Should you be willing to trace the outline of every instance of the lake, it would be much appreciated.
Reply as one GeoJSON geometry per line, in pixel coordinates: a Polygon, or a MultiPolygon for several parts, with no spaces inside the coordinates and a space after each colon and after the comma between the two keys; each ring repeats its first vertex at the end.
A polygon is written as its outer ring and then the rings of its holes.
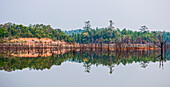
{"type": "Polygon", "coordinates": [[[62,50],[51,52],[48,50],[40,50],[36,49],[30,50],[20,49],[18,50],[6,50],[0,51],[0,87],[114,87],[112,86],[119,87],[170,87],[170,82],[169,84],[170,78],[169,74],[170,72],[170,50],[167,50],[164,55],[163,60],[159,55],[161,54],[160,50],[152,51],[126,51],[120,52],[110,51],[112,52],[104,51],[100,51],[80,50],[72,51],[62,50]]]}

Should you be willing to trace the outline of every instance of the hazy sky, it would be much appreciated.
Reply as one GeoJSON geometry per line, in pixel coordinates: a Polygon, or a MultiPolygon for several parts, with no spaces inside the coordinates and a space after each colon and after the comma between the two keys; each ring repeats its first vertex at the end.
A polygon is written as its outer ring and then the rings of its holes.
{"type": "Polygon", "coordinates": [[[125,28],[129,29],[138,30],[141,25],[145,25],[151,30],[163,30],[170,31],[170,0],[0,0],[0,23],[11,22],[19,24],[23,24],[25,25],[41,23],[45,24],[49,24],[54,28],[60,28],[66,30],[81,28],[84,26],[84,21],[86,20],[90,20],[93,28],[98,27],[107,27],[109,24],[108,20],[112,19],[113,20],[115,24],[114,26],[120,28],[120,29],[125,28]]]}

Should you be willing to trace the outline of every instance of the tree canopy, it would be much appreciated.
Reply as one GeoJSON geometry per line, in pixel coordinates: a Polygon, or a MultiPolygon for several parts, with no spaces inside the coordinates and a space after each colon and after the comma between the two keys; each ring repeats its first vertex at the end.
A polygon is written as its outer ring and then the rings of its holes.
{"type": "Polygon", "coordinates": [[[25,26],[21,24],[8,23],[2,24],[0,26],[0,37],[1,39],[6,38],[13,39],[11,38],[29,37],[48,38],[50,38],[54,40],[63,40],[70,43],[75,43],[73,42],[82,43],[93,43],[102,41],[103,43],[114,42],[128,42],[126,41],[134,42],[138,42],[142,41],[149,42],[154,42],[159,40],[160,38],[160,33],[162,33],[164,37],[164,40],[167,40],[167,42],[170,42],[170,32],[163,32],[163,33],[159,31],[150,31],[146,29],[149,29],[145,26],[140,26],[142,27],[138,30],[141,30],[141,33],[140,31],[136,31],[128,30],[125,28],[121,30],[119,28],[115,28],[111,25],[114,23],[111,21],[109,22],[113,23],[110,25],[112,28],[108,27],[99,29],[98,26],[96,29],[92,29],[91,26],[90,21],[86,21],[85,24],[84,30],[81,29],[68,31],[63,31],[60,29],[54,29],[49,25],[37,24],[33,25],[25,26]]]}
{"type": "Polygon", "coordinates": [[[2,38],[9,37],[10,39],[14,38],[27,37],[31,37],[46,38],[50,38],[54,40],[63,40],[67,42],[73,42],[74,39],[70,36],[72,35],[68,35],[62,31],[60,30],[62,29],[54,29],[49,25],[37,24],[33,25],[25,26],[21,24],[17,25],[19,24],[8,23],[4,23],[6,24],[1,24],[0,27],[0,38],[2,38]]]}

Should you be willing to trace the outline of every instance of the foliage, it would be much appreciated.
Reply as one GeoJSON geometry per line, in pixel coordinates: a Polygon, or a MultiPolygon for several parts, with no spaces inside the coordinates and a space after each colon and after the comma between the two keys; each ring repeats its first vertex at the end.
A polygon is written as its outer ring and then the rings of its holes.
{"type": "Polygon", "coordinates": [[[62,31],[60,30],[62,29],[54,29],[50,27],[52,26],[48,25],[38,24],[33,25],[29,25],[28,27],[21,24],[20,25],[16,24],[8,23],[4,23],[6,24],[1,24],[0,27],[0,38],[11,37],[15,38],[24,37],[31,37],[46,38],[50,38],[54,40],[63,40],[67,42],[73,42],[73,38],[70,36],[66,34],[62,31]]]}
{"type": "MultiPolygon", "coordinates": [[[[100,28],[102,29],[95,28],[97,29],[86,30],[81,33],[74,34],[73,32],[72,36],[78,44],[79,43],[93,43],[101,41],[104,43],[113,42],[127,42],[127,39],[129,39],[131,43],[134,42],[139,42],[143,41],[148,42],[154,42],[159,41],[159,35],[160,31],[155,31],[149,32],[151,31],[146,31],[142,32],[142,33],[137,31],[127,30],[126,28],[121,31],[119,28],[115,29],[105,28],[100,28]]],[[[165,32],[164,35],[164,39],[168,40],[169,42],[170,40],[170,32],[165,32]]]]}
{"type": "MultiPolygon", "coordinates": [[[[146,32],[146,29],[149,29],[145,26],[141,26],[140,30],[143,32],[137,31],[127,30],[125,27],[122,31],[118,28],[116,29],[108,27],[99,29],[100,28],[92,29],[91,26],[90,21],[86,21],[85,24],[84,30],[79,29],[77,30],[66,31],[64,32],[60,30],[62,29],[54,29],[49,25],[38,24],[26,26],[22,26],[24,25],[20,24],[21,25],[9,23],[1,24],[0,27],[0,39],[9,37],[9,39],[13,38],[26,37],[31,37],[46,38],[50,38],[54,40],[63,40],[70,43],[85,43],[83,44],[92,43],[97,43],[101,42],[105,43],[120,42],[132,42],[130,43],[136,42],[141,43],[142,41],[149,42],[155,42],[160,40],[160,31],[151,31],[147,30],[146,32]]],[[[167,40],[168,44],[170,41],[170,32],[163,32],[164,40],[167,40]]],[[[113,27],[112,25],[111,27],[113,27]]]]}
{"type": "Polygon", "coordinates": [[[74,30],[64,31],[66,34],[71,35],[74,33],[75,34],[79,34],[85,31],[81,29],[78,29],[74,30]]]}

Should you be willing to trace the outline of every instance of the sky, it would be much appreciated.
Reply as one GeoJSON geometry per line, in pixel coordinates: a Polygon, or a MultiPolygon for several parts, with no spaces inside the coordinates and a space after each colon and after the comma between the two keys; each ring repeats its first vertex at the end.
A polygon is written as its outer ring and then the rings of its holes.
{"type": "Polygon", "coordinates": [[[33,24],[47,24],[51,25],[53,29],[59,28],[63,30],[68,30],[82,28],[84,25],[84,21],[88,21],[87,20],[91,21],[92,28],[101,27],[105,27],[109,26],[109,20],[113,20],[114,24],[115,27],[121,29],[126,28],[132,30],[139,30],[140,26],[145,25],[150,29],[148,30],[157,30],[155,31],[161,30],[170,31],[170,0],[0,0],[1,4],[0,5],[0,24],[6,23],[7,22],[11,22],[13,23],[26,25],[33,24]]]}

